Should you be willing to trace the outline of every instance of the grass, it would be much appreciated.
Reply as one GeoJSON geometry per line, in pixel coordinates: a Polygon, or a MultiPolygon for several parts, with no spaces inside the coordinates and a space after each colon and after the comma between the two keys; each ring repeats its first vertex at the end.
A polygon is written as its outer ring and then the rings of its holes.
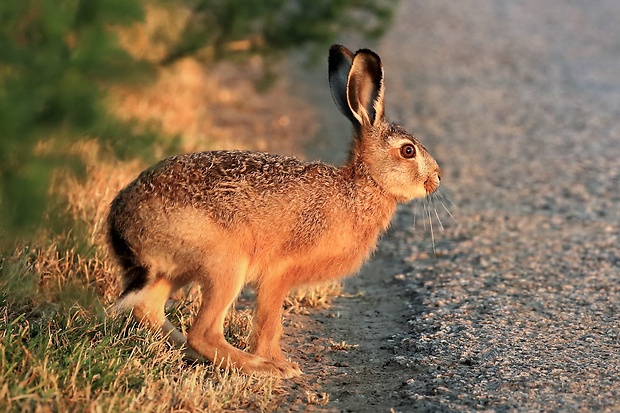
{"type": "Polygon", "coordinates": [[[303,287],[292,291],[285,300],[284,305],[285,310],[291,313],[300,314],[309,314],[308,309],[329,308],[330,304],[330,300],[334,297],[342,295],[343,291],[343,285],[341,280],[329,281],[319,285],[313,286],[303,287]]]}
{"type": "MultiPolygon", "coordinates": [[[[190,365],[184,362],[179,351],[169,348],[162,337],[136,325],[127,314],[112,319],[106,315],[107,296],[117,289],[116,285],[107,283],[112,277],[113,269],[108,266],[105,252],[98,248],[80,248],[72,235],[66,235],[54,240],[47,239],[48,245],[44,247],[18,249],[11,256],[3,258],[0,275],[0,411],[26,412],[31,411],[104,411],[141,412],[211,410],[246,408],[268,410],[277,400],[277,381],[269,378],[249,377],[233,371],[223,371],[209,364],[190,365]],[[65,248],[72,241],[76,243],[73,248],[65,248]]],[[[227,330],[232,343],[239,345],[245,339],[250,323],[249,312],[229,315],[227,330]]],[[[193,311],[192,304],[181,304],[188,317],[176,317],[187,327],[193,311]]]]}
{"type": "Polygon", "coordinates": [[[7,411],[118,411],[127,412],[192,411],[200,409],[216,410],[242,408],[268,409],[274,400],[274,381],[268,378],[246,377],[230,371],[223,371],[210,365],[201,364],[193,366],[187,365],[178,351],[169,349],[162,339],[135,325],[128,317],[113,320],[98,316],[78,303],[65,302],[66,308],[56,302],[37,303],[28,313],[14,314],[6,306],[0,318],[0,339],[2,343],[0,350],[0,405],[7,411]]]}
{"type": "MultiPolygon", "coordinates": [[[[17,412],[57,411],[62,412],[84,411],[143,412],[248,409],[263,411],[273,409],[279,404],[283,390],[279,380],[266,377],[246,376],[235,371],[223,370],[209,364],[189,364],[183,360],[181,352],[169,347],[161,336],[139,326],[126,314],[111,318],[107,316],[98,280],[107,267],[96,253],[89,259],[71,250],[61,253],[53,247],[42,249],[25,249],[3,259],[0,277],[0,411],[17,412]]],[[[225,328],[228,341],[240,348],[246,348],[251,319],[250,310],[232,311],[227,317],[225,328]]],[[[197,300],[179,301],[169,312],[172,321],[186,331],[198,307],[197,300]]],[[[298,311],[307,307],[293,295],[286,301],[298,311]]],[[[308,404],[325,404],[329,398],[308,397],[308,404]]],[[[312,297],[321,296],[320,291],[313,291],[312,297]]],[[[187,296],[197,295],[191,289],[187,296]]]]}

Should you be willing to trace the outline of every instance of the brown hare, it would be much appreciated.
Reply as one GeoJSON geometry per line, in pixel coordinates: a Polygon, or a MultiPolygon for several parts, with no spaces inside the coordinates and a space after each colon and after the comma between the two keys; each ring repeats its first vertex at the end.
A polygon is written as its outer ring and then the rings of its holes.
{"type": "Polygon", "coordinates": [[[136,319],[167,334],[170,341],[185,348],[188,356],[238,368],[247,373],[255,372],[287,377],[301,375],[300,367],[284,358],[279,343],[283,328],[281,319],[283,300],[292,287],[339,278],[356,272],[374,249],[378,238],[387,229],[398,203],[432,194],[439,185],[441,173],[436,162],[416,139],[398,126],[385,122],[383,70],[379,56],[365,48],[354,54],[343,46],[333,45],[329,52],[329,83],[336,106],[354,125],[353,141],[347,161],[339,168],[319,162],[304,162],[290,157],[243,151],[211,151],[171,157],[144,171],[113,199],[108,219],[110,244],[123,270],[123,291],[117,305],[121,308],[131,308],[136,319]],[[255,287],[256,299],[250,353],[235,348],[224,339],[223,326],[227,311],[246,283],[255,287]],[[165,317],[164,306],[171,293],[192,281],[202,286],[202,304],[186,339],[165,317]]]}

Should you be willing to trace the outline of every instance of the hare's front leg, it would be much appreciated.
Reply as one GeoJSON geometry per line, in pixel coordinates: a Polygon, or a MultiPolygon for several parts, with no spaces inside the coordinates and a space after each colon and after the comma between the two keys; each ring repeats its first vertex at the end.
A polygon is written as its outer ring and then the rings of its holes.
{"type": "Polygon", "coordinates": [[[262,280],[257,289],[256,306],[253,323],[253,329],[250,342],[251,351],[258,356],[266,358],[271,360],[284,371],[287,377],[294,377],[303,374],[297,364],[286,360],[283,355],[280,346],[280,339],[283,331],[282,320],[282,310],[283,302],[290,288],[280,279],[262,280]]]}
{"type": "Polygon", "coordinates": [[[238,266],[233,270],[227,271],[219,271],[215,274],[206,274],[202,280],[202,304],[188,335],[188,344],[196,351],[215,364],[224,367],[233,367],[241,369],[245,373],[250,374],[255,372],[285,377],[291,377],[287,369],[282,368],[279,364],[267,358],[254,355],[236,348],[226,341],[223,329],[226,313],[244,285],[245,269],[238,266]]]}

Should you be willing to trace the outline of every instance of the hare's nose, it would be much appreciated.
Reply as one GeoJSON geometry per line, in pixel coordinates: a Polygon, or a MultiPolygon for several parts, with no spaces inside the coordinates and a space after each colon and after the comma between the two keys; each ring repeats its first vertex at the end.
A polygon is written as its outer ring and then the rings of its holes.
{"type": "Polygon", "coordinates": [[[442,173],[440,168],[438,167],[440,166],[436,166],[436,167],[435,171],[434,171],[437,178],[437,183],[439,184],[441,181],[442,177],[442,173]]]}

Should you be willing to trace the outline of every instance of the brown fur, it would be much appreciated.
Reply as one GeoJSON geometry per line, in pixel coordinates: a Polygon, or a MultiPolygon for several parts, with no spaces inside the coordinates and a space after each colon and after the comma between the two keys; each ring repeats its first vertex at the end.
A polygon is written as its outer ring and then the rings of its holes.
{"type": "Polygon", "coordinates": [[[302,373],[296,364],[286,361],[280,349],[282,303],[289,290],[295,286],[342,277],[357,271],[372,252],[380,235],[388,226],[397,203],[433,192],[439,184],[440,170],[421,144],[399,127],[384,122],[383,115],[383,81],[380,60],[373,52],[363,50],[354,55],[340,45],[330,49],[330,83],[338,106],[354,124],[356,132],[349,160],[340,169],[320,162],[306,163],[293,158],[254,152],[226,151],[204,152],[172,157],[145,171],[115,198],[108,220],[111,244],[124,270],[125,290],[119,301],[120,306],[133,308],[135,317],[153,327],[163,329],[175,344],[188,346],[188,355],[237,367],[246,372],[262,372],[288,377],[302,373]],[[245,284],[255,285],[257,295],[250,354],[227,344],[223,334],[224,316],[245,284]],[[202,285],[202,305],[186,340],[165,318],[164,305],[170,293],[191,281],[202,285]],[[415,159],[404,159],[399,148],[408,142],[418,150],[415,159]],[[354,93],[351,89],[358,83],[362,89],[354,93]],[[348,74],[348,85],[341,85],[348,74]]]}

